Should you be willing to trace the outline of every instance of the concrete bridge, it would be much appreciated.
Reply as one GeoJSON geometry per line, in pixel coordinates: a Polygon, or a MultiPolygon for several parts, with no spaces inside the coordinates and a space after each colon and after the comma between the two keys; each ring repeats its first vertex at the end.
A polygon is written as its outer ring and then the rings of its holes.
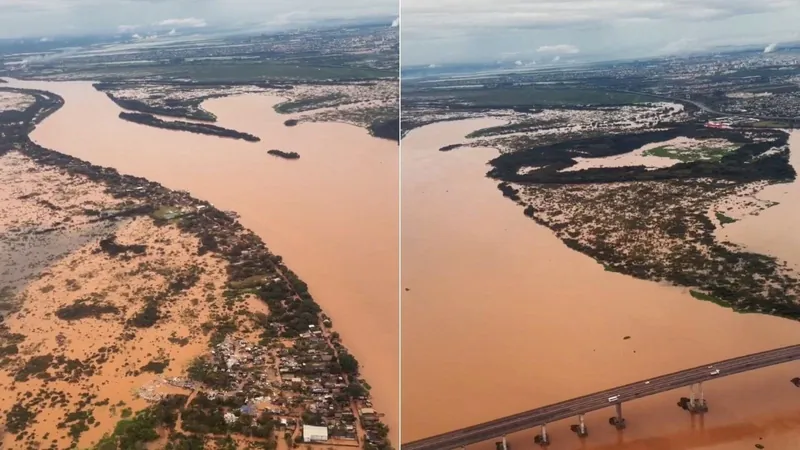
{"type": "Polygon", "coordinates": [[[625,428],[625,419],[622,414],[622,404],[628,401],[688,386],[690,387],[690,399],[684,406],[690,413],[704,413],[708,409],[702,386],[703,382],[723,377],[800,359],[800,345],[794,345],[721,361],[621,386],[472,426],[404,444],[400,447],[404,450],[450,450],[493,439],[502,439],[504,448],[507,448],[506,435],[540,426],[541,431],[537,438],[538,443],[544,446],[548,445],[547,424],[572,417],[577,418],[576,433],[582,437],[588,436],[588,430],[584,422],[584,414],[614,406],[616,416],[609,420],[610,424],[620,429],[625,428]]]}

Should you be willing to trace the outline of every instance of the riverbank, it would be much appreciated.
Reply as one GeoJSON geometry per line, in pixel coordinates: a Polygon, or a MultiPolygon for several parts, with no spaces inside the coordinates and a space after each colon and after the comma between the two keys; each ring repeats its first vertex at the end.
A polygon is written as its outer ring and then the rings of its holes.
{"type": "MultiPolygon", "coordinates": [[[[740,355],[798,343],[800,332],[796,322],[757,314],[741,314],[692,298],[688,290],[609,272],[590,258],[568,248],[549,230],[524,215],[523,208],[503,197],[494,180],[486,178],[487,162],[498,155],[495,149],[466,147],[440,153],[440,147],[467,140],[463,137],[475,130],[503,124],[500,120],[478,120],[433,124],[410,132],[403,140],[403,252],[404,296],[402,316],[403,356],[403,438],[406,442],[642,379],[740,355]]],[[[718,380],[704,387],[711,411],[699,423],[675,405],[687,392],[671,392],[625,404],[628,427],[620,436],[606,421],[612,412],[587,415],[590,436],[580,444],[567,421],[547,427],[555,449],[582,446],[587,449],[664,450],[674,448],[734,449],[761,442],[767,448],[789,448],[799,436],[788,424],[799,424],[793,399],[798,390],[790,382],[800,368],[794,363],[718,380]]],[[[509,436],[513,446],[528,446],[538,430],[509,436]]],[[[490,441],[475,448],[494,448],[490,441]]]]}

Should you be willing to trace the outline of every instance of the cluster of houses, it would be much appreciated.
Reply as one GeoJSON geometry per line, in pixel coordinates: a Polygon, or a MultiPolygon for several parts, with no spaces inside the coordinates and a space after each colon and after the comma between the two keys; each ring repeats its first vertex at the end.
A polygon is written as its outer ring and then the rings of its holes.
{"type": "Polygon", "coordinates": [[[292,346],[282,348],[277,352],[278,360],[278,371],[287,391],[299,392],[303,410],[314,415],[318,423],[303,423],[303,442],[320,442],[324,436],[326,441],[352,441],[356,443],[362,439],[374,446],[380,448],[387,445],[385,433],[381,433],[380,415],[374,410],[367,394],[353,398],[348,391],[350,384],[343,374],[330,372],[337,359],[335,351],[326,338],[323,331],[311,324],[308,331],[303,333],[294,341],[292,346]]]}
{"type": "MultiPolygon", "coordinates": [[[[211,351],[215,367],[228,373],[233,380],[231,388],[225,392],[207,392],[209,398],[239,394],[245,394],[249,399],[240,412],[256,415],[263,411],[267,411],[279,417],[281,426],[290,431],[302,423],[302,440],[306,442],[351,441],[354,445],[360,445],[363,438],[374,446],[382,447],[385,442],[385,434],[381,433],[380,415],[374,410],[367,394],[359,393],[357,398],[353,398],[350,384],[344,373],[333,373],[338,363],[335,349],[328,341],[323,330],[311,324],[308,331],[276,348],[272,348],[228,336],[211,351]],[[307,418],[311,423],[305,423],[302,418],[307,418]]],[[[228,423],[236,422],[236,412],[229,412],[224,417],[228,423]]]]}
{"type": "MultiPolygon", "coordinates": [[[[300,408],[314,417],[316,423],[303,425],[305,426],[324,426],[327,431],[326,435],[329,440],[348,441],[358,441],[358,419],[347,392],[349,385],[344,375],[331,373],[337,359],[333,349],[328,342],[322,330],[313,325],[293,341],[293,346],[281,348],[278,352],[278,371],[283,382],[285,390],[298,394],[292,399],[300,408]]],[[[312,427],[308,433],[317,433],[315,436],[320,436],[312,427]]],[[[306,440],[304,427],[304,441],[306,440]]]]}

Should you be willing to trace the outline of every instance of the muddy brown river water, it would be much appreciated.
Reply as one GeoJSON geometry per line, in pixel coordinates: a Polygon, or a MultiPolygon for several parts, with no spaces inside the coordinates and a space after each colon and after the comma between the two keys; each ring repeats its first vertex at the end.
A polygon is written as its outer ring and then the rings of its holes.
{"type": "Polygon", "coordinates": [[[283,256],[288,266],[309,284],[311,293],[331,317],[345,344],[361,362],[363,376],[370,382],[376,408],[386,414],[385,422],[390,426],[394,443],[398,441],[399,382],[398,343],[398,148],[394,142],[371,137],[364,129],[340,123],[305,123],[292,128],[282,125],[290,116],[278,115],[272,107],[282,99],[269,95],[251,94],[214,99],[202,105],[218,116],[218,125],[260,136],[262,142],[254,143],[141,126],[117,118],[121,109],[86,82],[13,82],[11,86],[41,89],[60,94],[66,105],[39,125],[31,136],[40,145],[104,166],[114,167],[123,173],[144,177],[173,189],[185,190],[221,209],[239,212],[241,224],[257,233],[275,253],[283,256]],[[286,160],[266,154],[270,148],[299,152],[300,160],[286,160]]]}
{"type": "MultiPolygon", "coordinates": [[[[402,142],[402,285],[405,290],[402,303],[402,440],[406,442],[627,383],[714,361],[800,342],[800,323],[761,315],[743,315],[691,297],[688,290],[635,279],[608,271],[588,257],[567,248],[550,231],[524,216],[521,208],[502,196],[495,182],[485,177],[487,161],[498,153],[488,148],[461,148],[448,152],[437,151],[441,146],[461,142],[470,131],[500,123],[490,119],[437,123],[411,132],[402,142]]],[[[800,373],[800,363],[792,363],[725,378],[704,385],[711,412],[695,419],[676,405],[679,398],[688,395],[688,387],[623,405],[629,428],[619,433],[607,423],[614,409],[588,414],[589,438],[580,441],[565,421],[548,426],[553,450],[592,449],[657,450],[690,449],[744,449],[760,444],[769,449],[800,449],[800,390],[788,381],[800,373]]],[[[514,448],[532,448],[533,431],[509,436],[514,448]]],[[[783,235],[797,246],[800,258],[800,235],[785,231],[783,235]]],[[[473,448],[487,450],[495,447],[489,442],[473,448]]],[[[797,229],[774,221],[774,228],[797,229]]],[[[799,143],[796,134],[792,142],[797,152],[799,143]]]]}

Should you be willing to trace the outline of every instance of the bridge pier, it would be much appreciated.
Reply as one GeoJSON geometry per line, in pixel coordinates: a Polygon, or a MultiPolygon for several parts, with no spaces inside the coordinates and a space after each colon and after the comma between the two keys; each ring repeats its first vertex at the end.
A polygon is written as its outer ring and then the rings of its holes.
{"type": "Polygon", "coordinates": [[[550,442],[550,441],[549,437],[547,433],[546,424],[542,424],[541,427],[541,434],[535,436],[534,441],[536,443],[543,447],[549,446],[550,442]]]}
{"type": "Polygon", "coordinates": [[[698,383],[699,398],[700,399],[696,398],[695,386],[694,384],[690,386],[690,399],[687,408],[690,413],[697,414],[702,414],[708,411],[708,407],[706,401],[704,397],[704,393],[702,385],[702,382],[698,383]]]}
{"type": "Polygon", "coordinates": [[[619,430],[626,428],[626,422],[622,415],[622,403],[616,403],[615,406],[616,415],[609,419],[609,423],[614,426],[619,430]]]}
{"type": "Polygon", "coordinates": [[[570,425],[570,429],[574,432],[581,438],[588,437],[588,430],[584,418],[584,414],[578,414],[578,421],[579,421],[577,425],[570,425]]]}
{"type": "Polygon", "coordinates": [[[585,423],[584,415],[580,414],[578,417],[579,421],[578,430],[577,435],[582,438],[588,436],[588,430],[585,423]]]}

